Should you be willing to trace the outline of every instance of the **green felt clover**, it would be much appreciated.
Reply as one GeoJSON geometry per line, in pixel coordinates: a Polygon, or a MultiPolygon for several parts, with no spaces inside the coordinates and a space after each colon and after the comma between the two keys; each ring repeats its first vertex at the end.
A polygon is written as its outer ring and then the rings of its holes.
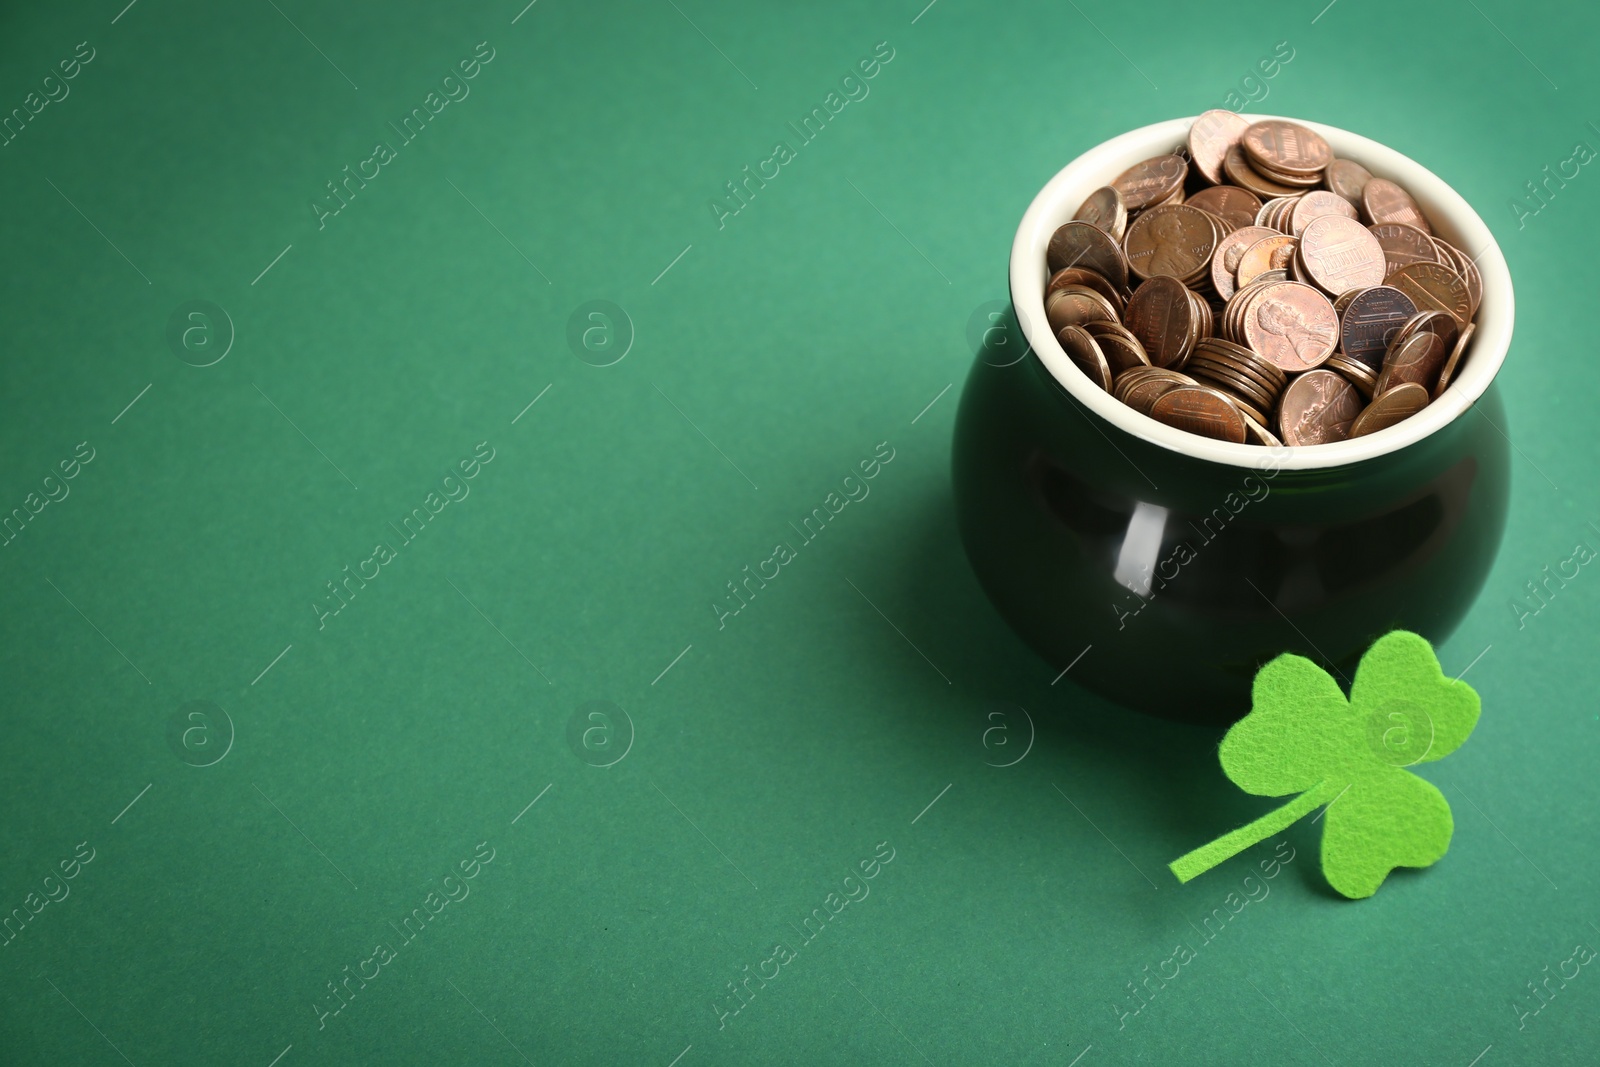
{"type": "Polygon", "coordinates": [[[1311,660],[1284,653],[1263,667],[1254,678],[1251,712],[1227,731],[1219,754],[1225,774],[1246,792],[1266,796],[1300,795],[1288,804],[1174,861],[1169,867],[1182,883],[1278,832],[1321,805],[1327,805],[1321,855],[1323,873],[1332,887],[1349,898],[1371,897],[1394,867],[1426,867],[1445,855],[1454,826],[1448,803],[1435,786],[1403,768],[1446,756],[1467,740],[1481,712],[1478,694],[1464,682],[1445,678],[1430,644],[1417,634],[1395,630],[1376,641],[1361,659],[1348,701],[1337,682],[1311,660]]]}

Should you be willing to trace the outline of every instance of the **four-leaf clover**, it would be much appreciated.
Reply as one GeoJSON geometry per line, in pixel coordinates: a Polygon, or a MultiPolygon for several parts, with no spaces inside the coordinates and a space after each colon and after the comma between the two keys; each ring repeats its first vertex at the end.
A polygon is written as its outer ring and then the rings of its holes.
{"type": "Polygon", "coordinates": [[[1394,867],[1427,867],[1445,854],[1454,828],[1450,808],[1437,787],[1403,768],[1447,755],[1464,743],[1477,721],[1481,707],[1477,693],[1466,683],[1445,678],[1430,644],[1417,634],[1395,630],[1376,641],[1361,659],[1348,700],[1336,681],[1312,661],[1294,654],[1282,654],[1262,668],[1254,679],[1251,712],[1227,732],[1219,752],[1226,775],[1248,793],[1266,796],[1300,795],[1288,804],[1174,861],[1170,867],[1182,883],[1279,831],[1320,806],[1327,805],[1321,853],[1323,873],[1334,889],[1349,898],[1371,897],[1394,867]]]}

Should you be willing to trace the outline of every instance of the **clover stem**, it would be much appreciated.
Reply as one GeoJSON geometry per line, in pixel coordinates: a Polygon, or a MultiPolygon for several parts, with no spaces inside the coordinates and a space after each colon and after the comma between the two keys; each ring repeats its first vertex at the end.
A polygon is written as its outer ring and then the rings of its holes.
{"type": "Polygon", "coordinates": [[[1319,806],[1336,798],[1335,791],[1337,783],[1323,782],[1301,794],[1291,802],[1173,861],[1168,866],[1182,884],[1287,827],[1319,806]]]}

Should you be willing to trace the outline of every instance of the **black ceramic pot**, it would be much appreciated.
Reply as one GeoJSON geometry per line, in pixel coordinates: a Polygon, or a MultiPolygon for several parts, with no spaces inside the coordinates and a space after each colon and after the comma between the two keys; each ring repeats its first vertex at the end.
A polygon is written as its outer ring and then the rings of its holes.
{"type": "Polygon", "coordinates": [[[1062,352],[1042,316],[1046,242],[1089,193],[1132,164],[1181,144],[1190,119],[1138,129],[1086,153],[1047,184],[1023,218],[1010,262],[1013,311],[988,333],[965,384],[954,435],[953,478],[961,533],[969,558],[989,597],[1018,634],[1070,680],[1131,708],[1177,719],[1226,723],[1248,712],[1251,679],[1260,665],[1285,650],[1307,655],[1348,679],[1365,647],[1385,631],[1404,627],[1440,643],[1466,614],[1489,572],[1503,532],[1509,495],[1509,440],[1503,404],[1492,384],[1510,341],[1514,298],[1503,258],[1480,218],[1442,180],[1396,152],[1354,135],[1314,124],[1336,151],[1407,188],[1424,207],[1440,236],[1477,255],[1485,286],[1476,336],[1455,384],[1423,412],[1387,430],[1334,445],[1273,449],[1198,438],[1139,415],[1098,388],[1062,352]]]}

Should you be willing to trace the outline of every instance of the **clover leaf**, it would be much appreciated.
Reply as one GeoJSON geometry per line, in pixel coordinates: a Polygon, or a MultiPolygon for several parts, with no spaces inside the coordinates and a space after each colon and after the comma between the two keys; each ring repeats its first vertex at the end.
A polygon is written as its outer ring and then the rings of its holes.
{"type": "Polygon", "coordinates": [[[1426,867],[1444,855],[1454,829],[1449,805],[1436,787],[1403,768],[1446,756],[1464,742],[1477,722],[1481,706],[1476,692],[1464,682],[1445,678],[1430,644],[1417,634],[1395,630],[1376,641],[1361,658],[1348,701],[1336,681],[1310,659],[1285,653],[1263,666],[1254,679],[1251,712],[1228,731],[1219,749],[1226,775],[1246,792],[1266,796],[1298,795],[1293,801],[1169,864],[1182,883],[1278,832],[1322,805],[1327,805],[1321,853],[1323,872],[1333,889],[1350,898],[1371,897],[1394,867],[1426,867]]]}

